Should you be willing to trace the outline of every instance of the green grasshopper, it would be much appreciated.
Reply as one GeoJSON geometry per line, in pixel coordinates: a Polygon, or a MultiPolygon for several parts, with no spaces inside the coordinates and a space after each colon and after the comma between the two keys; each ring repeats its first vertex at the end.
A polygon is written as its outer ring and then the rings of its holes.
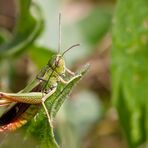
{"type": "MultiPolygon", "coordinates": [[[[0,92],[0,106],[5,106],[10,105],[10,106],[6,112],[0,117],[0,132],[7,131],[12,131],[20,127],[26,123],[30,119],[36,115],[38,111],[42,104],[47,115],[50,126],[52,126],[51,120],[47,109],[44,102],[54,93],[55,93],[58,85],[58,83],[68,84],[73,78],[77,77],[77,75],[76,75],[65,66],[65,62],[63,57],[65,53],[74,47],[79,46],[79,44],[74,45],[69,48],[66,50],[61,54],[59,54],[60,52],[60,27],[59,28],[59,45],[58,54],[52,57],[49,61],[47,65],[42,69],[41,70],[34,80],[32,81],[30,85],[29,85],[17,94],[13,93],[6,93],[0,92]],[[68,81],[64,80],[64,75],[65,77],[66,72],[74,77],[68,81]],[[12,106],[9,104],[13,104],[12,106]]],[[[60,25],[60,16],[59,14],[59,27],[60,25]]]]}

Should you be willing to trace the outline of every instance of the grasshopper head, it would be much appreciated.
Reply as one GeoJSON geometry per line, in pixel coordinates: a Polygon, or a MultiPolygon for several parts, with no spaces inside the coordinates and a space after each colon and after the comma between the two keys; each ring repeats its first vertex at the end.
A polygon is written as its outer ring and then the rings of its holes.
{"type": "Polygon", "coordinates": [[[61,54],[57,54],[57,55],[52,57],[50,61],[48,62],[48,66],[51,67],[52,67],[52,69],[56,71],[59,75],[64,75],[65,73],[65,62],[63,57],[65,53],[74,47],[79,46],[79,44],[76,44],[72,46],[66,50],[61,54]]]}
{"type": "Polygon", "coordinates": [[[53,58],[49,61],[48,65],[53,67],[51,68],[53,69],[60,75],[66,74],[65,73],[65,62],[63,56],[59,54],[55,55],[57,56],[53,56],[53,58]]]}

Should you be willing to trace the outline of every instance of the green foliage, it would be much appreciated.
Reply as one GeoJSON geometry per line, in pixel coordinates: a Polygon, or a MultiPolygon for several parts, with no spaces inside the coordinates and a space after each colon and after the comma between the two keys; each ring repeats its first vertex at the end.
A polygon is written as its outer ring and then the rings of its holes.
{"type": "Polygon", "coordinates": [[[3,32],[6,32],[2,29],[0,29],[0,45],[4,43],[5,41],[5,33],[3,32]]]}
{"type": "MultiPolygon", "coordinates": [[[[35,119],[34,119],[29,123],[28,124],[26,129],[27,133],[27,135],[33,135],[39,139],[41,147],[46,148],[50,147],[55,148],[53,147],[58,147],[58,146],[54,137],[53,128],[49,126],[49,125],[46,114],[45,114],[43,109],[41,109],[41,110],[38,114],[35,119]]],[[[87,72],[88,66],[86,66],[79,72],[78,72],[76,76],[72,78],[72,80],[66,85],[59,84],[56,92],[51,96],[47,99],[46,104],[47,107],[51,117],[51,120],[53,120],[56,114],[64,102],[67,96],[71,91],[74,85],[81,79],[83,75],[87,72]]]]}
{"type": "Polygon", "coordinates": [[[117,109],[119,114],[120,120],[124,130],[130,147],[135,148],[147,142],[148,140],[148,93],[147,89],[148,85],[148,67],[147,69],[148,58],[148,4],[147,0],[140,0],[136,1],[132,0],[119,0],[115,17],[114,21],[113,32],[113,39],[112,62],[112,71],[113,93],[113,102],[117,109]]]}
{"type": "Polygon", "coordinates": [[[34,45],[30,46],[29,45],[28,52],[28,53],[31,58],[35,63],[38,67],[39,69],[43,67],[43,66],[47,64],[48,60],[55,54],[54,52],[44,47],[41,47],[34,45]]]}
{"type": "Polygon", "coordinates": [[[12,56],[17,54],[20,52],[21,52],[26,49],[27,45],[28,47],[40,33],[43,28],[43,21],[40,10],[38,6],[34,4],[32,7],[36,14],[36,16],[33,16],[30,10],[30,6],[31,0],[22,0],[20,1],[19,2],[19,15],[17,19],[17,22],[15,27],[14,32],[12,35],[12,39],[11,39],[4,44],[0,46],[0,58],[4,58],[8,56],[12,56]],[[24,23],[24,21],[26,22],[28,23],[24,23]]]}
{"type": "MultiPolygon", "coordinates": [[[[13,81],[9,81],[8,87],[9,89],[12,82],[16,85],[15,82],[15,78],[10,74],[14,72],[14,74],[12,75],[16,76],[15,70],[18,68],[15,68],[14,67],[14,71],[12,71],[12,65],[16,66],[15,65],[16,60],[22,53],[26,53],[27,50],[27,55],[29,55],[38,68],[40,68],[47,64],[48,61],[54,53],[50,50],[44,47],[38,46],[35,42],[35,41],[43,29],[44,25],[43,20],[41,13],[41,12],[38,6],[30,0],[20,0],[22,1],[17,1],[18,3],[18,14],[16,24],[14,29],[11,35],[10,34],[11,39],[7,36],[6,38],[5,35],[1,30],[0,35],[0,61],[2,65],[5,60],[9,63],[8,71],[10,70],[9,74],[11,75],[11,80],[13,81]]],[[[54,137],[53,129],[54,128],[49,125],[46,115],[41,105],[41,108],[38,113],[35,119],[33,119],[25,126],[26,138],[32,135],[38,140],[40,147],[47,148],[51,147],[54,148],[58,147],[58,146],[54,137]]],[[[56,114],[64,102],[67,96],[71,91],[74,85],[80,80],[87,70],[87,66],[85,68],[79,71],[75,77],[73,77],[71,81],[66,85],[59,84],[57,90],[52,96],[47,99],[46,105],[52,119],[53,120],[56,114]]],[[[29,92],[33,89],[32,88],[36,82],[33,82],[25,88],[22,92],[29,92]]],[[[37,105],[37,109],[39,108],[37,105]]],[[[3,71],[2,68],[1,71],[3,71]]]]}

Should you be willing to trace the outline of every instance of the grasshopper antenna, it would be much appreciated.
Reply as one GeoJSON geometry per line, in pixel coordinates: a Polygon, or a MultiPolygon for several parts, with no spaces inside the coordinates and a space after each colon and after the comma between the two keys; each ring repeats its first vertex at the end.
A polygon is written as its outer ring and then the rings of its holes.
{"type": "Polygon", "coordinates": [[[61,13],[59,13],[59,32],[58,39],[59,37],[58,42],[58,55],[60,53],[61,49],[61,13]]]}
{"type": "Polygon", "coordinates": [[[62,53],[62,56],[71,49],[75,47],[80,46],[80,44],[76,44],[74,45],[73,45],[67,49],[62,53]]]}

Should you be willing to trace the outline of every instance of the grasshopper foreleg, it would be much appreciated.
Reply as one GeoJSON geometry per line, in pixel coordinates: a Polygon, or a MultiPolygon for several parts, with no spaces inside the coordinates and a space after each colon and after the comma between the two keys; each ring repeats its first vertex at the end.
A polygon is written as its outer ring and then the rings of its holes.
{"type": "Polygon", "coordinates": [[[59,78],[60,82],[62,82],[64,84],[68,84],[69,81],[64,80],[60,75],[59,78]]]}
{"type": "Polygon", "coordinates": [[[71,71],[71,70],[66,67],[65,68],[66,72],[73,76],[75,76],[75,73],[71,71]]]}
{"type": "Polygon", "coordinates": [[[60,82],[64,83],[62,84],[67,84],[72,81],[75,77],[79,76],[80,75],[75,75],[75,76],[71,78],[71,79],[67,81],[65,80],[60,76],[59,77],[60,82]]]}

